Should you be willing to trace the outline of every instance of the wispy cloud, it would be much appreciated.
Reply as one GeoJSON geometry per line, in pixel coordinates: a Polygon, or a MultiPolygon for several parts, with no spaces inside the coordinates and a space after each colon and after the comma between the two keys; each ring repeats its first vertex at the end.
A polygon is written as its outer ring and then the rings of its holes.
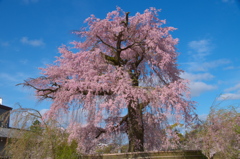
{"type": "Polygon", "coordinates": [[[193,58],[198,60],[202,60],[206,57],[205,56],[209,55],[210,52],[212,48],[212,43],[211,45],[210,40],[206,39],[201,39],[203,40],[193,41],[192,41],[188,43],[188,47],[189,47],[191,51],[189,52],[193,57],[193,58]]]}
{"type": "Polygon", "coordinates": [[[28,60],[27,59],[23,59],[19,61],[20,63],[24,65],[28,63],[28,60]]]}
{"type": "Polygon", "coordinates": [[[217,99],[220,100],[239,100],[240,98],[240,93],[227,93],[220,95],[221,96],[217,99]]]}
{"type": "Polygon", "coordinates": [[[229,67],[225,67],[224,70],[232,70],[236,68],[233,66],[227,66],[229,67]]]}
{"type": "Polygon", "coordinates": [[[189,71],[197,72],[198,71],[205,71],[205,72],[211,69],[224,65],[231,63],[231,61],[227,59],[220,59],[209,61],[207,60],[206,56],[212,54],[212,49],[213,51],[214,46],[210,40],[208,39],[204,39],[200,40],[194,40],[189,42],[188,45],[189,50],[188,52],[190,55],[190,61],[192,62],[186,63],[189,65],[188,70],[189,71]]]}
{"type": "Polygon", "coordinates": [[[44,46],[46,44],[41,40],[43,39],[37,39],[31,40],[27,38],[29,37],[23,37],[20,39],[21,43],[29,45],[36,47],[40,46],[44,46]]]}
{"type": "Polygon", "coordinates": [[[2,72],[1,74],[0,72],[0,79],[2,83],[0,84],[8,84],[12,85],[14,82],[14,85],[18,83],[20,83],[24,80],[28,78],[29,76],[25,74],[20,72],[14,73],[6,73],[2,72]]]}
{"type": "Polygon", "coordinates": [[[189,69],[192,71],[209,71],[207,70],[211,69],[224,65],[231,63],[231,61],[227,59],[220,59],[216,60],[208,62],[201,62],[203,63],[197,62],[193,62],[189,63],[190,67],[189,69]]]}
{"type": "Polygon", "coordinates": [[[185,79],[187,79],[191,81],[200,80],[210,80],[214,78],[214,76],[212,74],[208,73],[200,73],[196,74],[185,72],[181,74],[181,77],[185,79]]]}
{"type": "Polygon", "coordinates": [[[6,47],[10,45],[10,43],[6,41],[4,42],[0,41],[0,45],[6,47]]]}
{"type": "Polygon", "coordinates": [[[240,66],[228,66],[223,69],[225,70],[229,70],[240,69],[240,66]]]}
{"type": "Polygon", "coordinates": [[[222,0],[222,2],[227,3],[233,3],[235,1],[233,0],[222,0]]]}
{"type": "Polygon", "coordinates": [[[235,86],[225,89],[225,92],[229,92],[233,91],[240,90],[240,83],[236,84],[235,86]]]}
{"type": "Polygon", "coordinates": [[[213,69],[224,69],[223,66],[227,67],[225,66],[230,63],[231,63],[231,61],[227,59],[222,59],[208,60],[207,56],[211,54],[214,48],[214,46],[210,39],[202,39],[200,40],[194,40],[189,42],[187,46],[188,46],[190,58],[189,63],[185,63],[189,66],[186,68],[187,72],[183,73],[181,76],[182,78],[190,80],[189,86],[190,90],[192,96],[199,96],[204,93],[218,89],[218,85],[207,82],[211,80],[216,77],[208,72],[212,70],[213,69]]]}
{"type": "Polygon", "coordinates": [[[190,48],[191,48],[200,53],[209,52],[210,50],[209,44],[210,46],[209,40],[203,39],[205,40],[193,41],[189,42],[189,44],[188,44],[190,48]]]}
{"type": "Polygon", "coordinates": [[[25,4],[36,3],[40,0],[22,0],[25,4]]]}
{"type": "Polygon", "coordinates": [[[224,90],[225,93],[221,95],[220,96],[218,99],[219,100],[236,100],[240,99],[240,83],[238,83],[232,87],[230,87],[224,90]]]}
{"type": "Polygon", "coordinates": [[[17,81],[17,78],[15,76],[5,73],[0,73],[0,79],[8,81],[15,82],[17,81]]]}

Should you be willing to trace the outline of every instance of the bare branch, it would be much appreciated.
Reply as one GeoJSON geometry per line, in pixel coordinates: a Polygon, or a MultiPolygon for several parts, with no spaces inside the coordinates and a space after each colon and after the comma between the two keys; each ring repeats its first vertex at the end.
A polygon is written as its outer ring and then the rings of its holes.
{"type": "MultiPolygon", "coordinates": [[[[119,124],[111,128],[112,131],[113,129],[113,131],[117,128],[119,127],[126,122],[127,122],[128,116],[128,114],[123,117],[122,118],[122,119],[119,123],[119,124]]],[[[102,134],[107,132],[106,129],[101,128],[97,128],[97,129],[99,132],[95,138],[97,138],[102,134]]]]}
{"type": "Polygon", "coordinates": [[[135,41],[134,43],[120,50],[122,51],[126,50],[132,47],[137,43],[135,41]]]}
{"type": "Polygon", "coordinates": [[[98,138],[102,133],[106,133],[107,131],[105,129],[98,127],[97,128],[97,129],[99,132],[95,138],[98,138]]]}
{"type": "Polygon", "coordinates": [[[102,38],[97,35],[95,36],[105,45],[114,50],[115,50],[117,49],[112,46],[103,41],[102,38]]]}
{"type": "Polygon", "coordinates": [[[129,19],[128,20],[130,12],[126,12],[126,18],[125,27],[129,26],[128,25],[129,19]]]}
{"type": "Polygon", "coordinates": [[[144,58],[144,55],[141,55],[140,59],[135,62],[135,66],[138,67],[138,66],[144,58]]]}
{"type": "MultiPolygon", "coordinates": [[[[38,92],[42,92],[42,95],[37,95],[41,97],[43,97],[39,100],[50,99],[48,98],[52,99],[56,99],[55,98],[54,96],[51,96],[51,94],[58,91],[61,87],[61,85],[59,85],[56,83],[52,84],[58,87],[52,88],[48,88],[44,89],[42,88],[38,88],[35,86],[31,84],[27,81],[24,82],[26,83],[21,83],[16,85],[21,85],[29,87],[34,89],[38,92]]],[[[77,88],[74,94],[71,95],[79,94],[86,95],[89,93],[94,94],[92,95],[102,96],[107,95],[111,95],[114,93],[110,90],[93,91],[88,92],[90,91],[86,90],[80,90],[77,88]]],[[[65,89],[65,91],[69,91],[69,89],[65,89]]]]}

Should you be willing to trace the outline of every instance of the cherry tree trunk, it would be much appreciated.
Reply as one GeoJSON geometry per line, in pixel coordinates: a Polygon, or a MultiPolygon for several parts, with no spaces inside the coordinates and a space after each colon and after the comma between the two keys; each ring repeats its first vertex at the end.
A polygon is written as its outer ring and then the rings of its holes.
{"type": "Polygon", "coordinates": [[[128,131],[129,145],[128,152],[133,152],[144,151],[144,146],[143,148],[144,140],[144,131],[143,122],[142,113],[142,109],[139,104],[135,107],[137,108],[132,107],[131,102],[128,107],[128,111],[129,115],[128,120],[128,131]]]}

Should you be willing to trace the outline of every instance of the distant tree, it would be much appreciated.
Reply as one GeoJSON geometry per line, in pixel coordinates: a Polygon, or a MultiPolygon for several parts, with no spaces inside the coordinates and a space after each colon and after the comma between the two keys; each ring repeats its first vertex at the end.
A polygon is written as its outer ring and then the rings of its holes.
{"type": "Polygon", "coordinates": [[[30,131],[35,132],[43,133],[42,132],[41,122],[40,121],[36,119],[32,124],[30,127],[30,131]]]}
{"type": "Polygon", "coordinates": [[[23,84],[36,90],[36,95],[40,100],[49,99],[53,101],[48,115],[53,118],[59,110],[67,111],[73,106],[78,106],[82,111],[86,117],[83,124],[73,123],[70,129],[70,139],[76,139],[80,150],[86,153],[91,153],[102,139],[110,139],[112,132],[127,132],[129,143],[129,152],[140,151],[144,151],[144,147],[148,149],[158,149],[171,146],[167,139],[175,135],[169,130],[164,130],[164,135],[161,130],[165,129],[169,124],[170,119],[179,122],[187,123],[191,122],[194,116],[194,103],[186,98],[188,94],[187,82],[179,77],[182,70],[178,69],[176,63],[178,54],[175,47],[179,39],[173,39],[169,32],[176,29],[172,27],[162,27],[166,20],[160,20],[158,17],[159,10],[152,8],[145,10],[143,14],[137,13],[130,18],[129,12],[125,12],[118,7],[117,10],[108,13],[106,19],[98,19],[93,15],[86,19],[88,26],[74,33],[82,37],[81,41],[73,41],[72,52],[70,47],[64,46],[59,48],[61,55],[57,59],[53,65],[49,65],[45,68],[41,68],[43,76],[26,80],[23,84]],[[76,49],[80,51],[75,53],[76,49]]]}
{"type": "Polygon", "coordinates": [[[231,159],[235,159],[239,157],[240,153],[240,135],[239,131],[240,123],[240,115],[239,111],[235,107],[221,108],[220,109],[213,105],[209,114],[206,120],[201,124],[196,126],[193,130],[186,134],[187,147],[193,149],[193,148],[197,149],[201,149],[203,152],[209,159],[216,155],[221,159],[225,159],[227,158],[231,159]]]}

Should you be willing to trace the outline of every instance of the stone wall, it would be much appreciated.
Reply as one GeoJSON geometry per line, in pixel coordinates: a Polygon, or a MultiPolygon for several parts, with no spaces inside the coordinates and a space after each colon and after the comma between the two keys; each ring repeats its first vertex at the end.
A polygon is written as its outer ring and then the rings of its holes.
{"type": "Polygon", "coordinates": [[[144,152],[126,153],[107,154],[97,155],[90,155],[80,156],[79,159],[206,159],[206,157],[200,152],[202,151],[188,150],[186,151],[167,151],[149,152],[144,152]]]}

